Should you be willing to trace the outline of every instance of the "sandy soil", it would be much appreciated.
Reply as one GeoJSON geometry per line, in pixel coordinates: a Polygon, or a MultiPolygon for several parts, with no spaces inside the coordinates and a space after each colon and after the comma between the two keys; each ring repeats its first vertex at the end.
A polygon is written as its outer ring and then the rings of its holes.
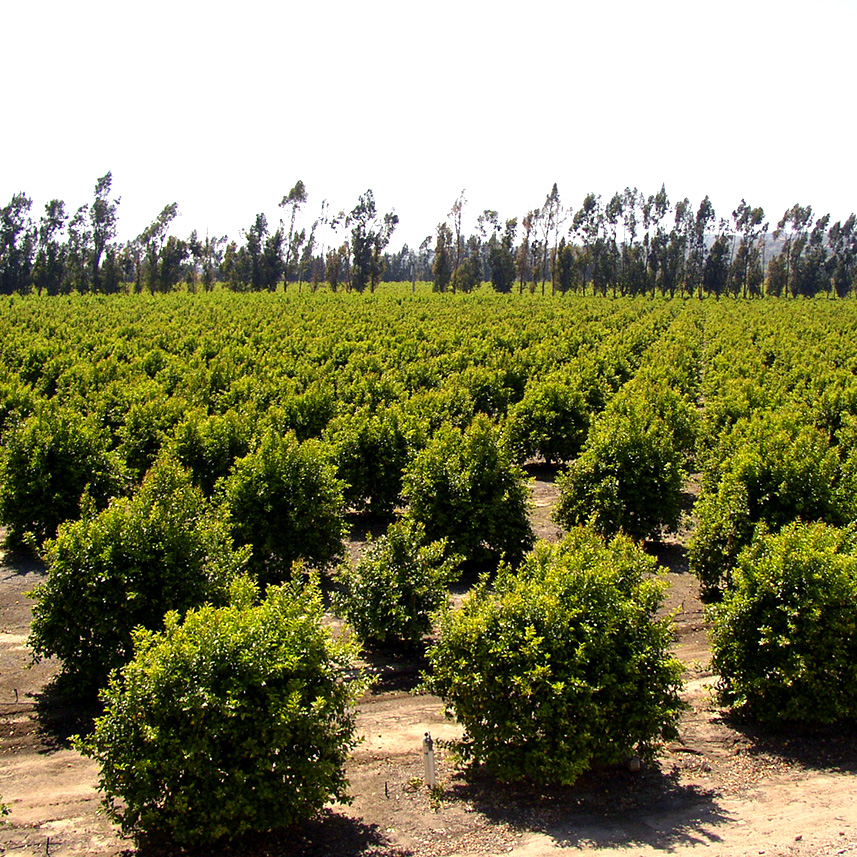
{"type": "MultiPolygon", "coordinates": [[[[440,699],[414,693],[420,665],[412,661],[372,659],[380,681],[360,705],[359,726],[363,740],[348,763],[352,805],[329,807],[315,820],[285,835],[255,837],[218,852],[243,857],[267,855],[375,855],[379,857],[417,857],[513,854],[524,857],[570,853],[588,855],[747,855],[792,856],[857,854],[857,731],[831,730],[766,735],[734,719],[711,702],[705,625],[696,583],[687,572],[684,547],[685,532],[656,549],[671,582],[666,607],[676,611],[676,651],[687,665],[686,698],[690,707],[682,722],[680,739],[666,747],[655,765],[634,774],[621,768],[590,775],[572,789],[541,792],[464,778],[441,743],[458,735],[457,726],[444,718],[440,699]],[[422,738],[426,730],[438,741],[437,768],[439,787],[432,794],[423,783],[422,738]]],[[[45,689],[58,667],[49,661],[30,669],[26,644],[31,605],[26,593],[41,580],[45,570],[28,557],[5,556],[0,571],[0,791],[11,811],[0,828],[0,855],[155,855],[161,852],[123,840],[98,812],[97,769],[70,747],[67,737],[86,725],[87,712],[63,709],[45,689]]],[[[533,467],[533,523],[539,537],[555,539],[559,534],[549,517],[557,493],[550,470],[533,467]]]]}

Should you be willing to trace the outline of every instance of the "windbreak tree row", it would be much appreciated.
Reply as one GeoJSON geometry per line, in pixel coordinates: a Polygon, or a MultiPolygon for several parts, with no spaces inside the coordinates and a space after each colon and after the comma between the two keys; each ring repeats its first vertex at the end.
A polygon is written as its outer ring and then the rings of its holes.
{"type": "Polygon", "coordinates": [[[301,180],[280,200],[278,222],[261,211],[237,237],[191,234],[185,239],[171,233],[179,205],[170,202],[136,238],[117,241],[119,200],[112,195],[112,173],[97,179],[93,200],[70,214],[61,199],[50,200],[38,218],[26,193],[17,193],[0,211],[0,294],[43,294],[196,291],[210,291],[218,285],[239,292],[276,291],[281,287],[372,292],[382,282],[431,281],[433,291],[469,293],[488,282],[496,292],[558,293],[735,297],[827,295],[840,298],[854,293],[857,276],[857,215],[837,221],[797,202],[776,219],[742,198],[730,214],[718,216],[707,195],[696,206],[687,198],[671,200],[664,186],[651,195],[630,186],[608,197],[588,192],[577,208],[563,203],[556,183],[540,204],[520,216],[501,218],[496,209],[471,213],[463,190],[446,215],[418,246],[387,250],[399,220],[394,211],[381,213],[369,188],[352,207],[335,212],[325,199],[310,216],[308,189],[301,180]]]}

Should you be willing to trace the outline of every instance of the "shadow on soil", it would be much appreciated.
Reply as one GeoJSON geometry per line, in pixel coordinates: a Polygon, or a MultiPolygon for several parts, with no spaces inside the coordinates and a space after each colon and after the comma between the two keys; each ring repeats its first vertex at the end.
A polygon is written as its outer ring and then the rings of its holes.
{"type": "Polygon", "coordinates": [[[375,516],[365,513],[351,511],[346,514],[346,521],[348,529],[348,539],[353,542],[365,542],[377,539],[385,534],[391,522],[396,519],[375,516]]]}
{"type": "Polygon", "coordinates": [[[750,743],[749,754],[756,756],[776,756],[808,770],[821,770],[857,774],[857,721],[821,726],[805,725],[773,726],[761,725],[756,721],[739,713],[726,713],[721,720],[725,725],[745,736],[750,743]]]}
{"type": "Polygon", "coordinates": [[[42,748],[40,753],[51,753],[61,749],[66,749],[72,746],[71,737],[78,735],[85,735],[91,732],[94,726],[94,719],[101,714],[101,707],[97,698],[83,699],[75,695],[64,677],[58,676],[48,683],[41,692],[33,695],[35,702],[34,706],[37,716],[42,748]]]}
{"type": "MultiPolygon", "coordinates": [[[[216,843],[217,857],[409,857],[413,852],[393,846],[377,825],[369,825],[324,809],[316,818],[284,831],[243,836],[229,843],[216,843]]],[[[198,849],[177,850],[174,844],[149,841],[139,843],[136,850],[127,852],[138,857],[170,857],[180,854],[190,857],[211,857],[212,846],[198,849]]]]}
{"type": "Polygon", "coordinates": [[[687,548],[674,542],[647,542],[644,547],[646,552],[655,557],[659,565],[666,567],[668,571],[678,574],[685,574],[689,573],[688,555],[687,548]]]}
{"type": "Polygon", "coordinates": [[[562,470],[562,465],[556,464],[549,464],[543,461],[530,460],[523,465],[523,469],[528,478],[548,483],[554,483],[558,474],[562,470]]]}
{"type": "Polygon", "coordinates": [[[678,846],[709,845],[721,841],[715,828],[731,821],[732,817],[719,806],[714,792],[678,782],[678,772],[664,774],[659,768],[650,768],[634,774],[615,768],[586,775],[574,787],[540,790],[524,786],[499,785],[493,780],[470,777],[468,781],[454,782],[448,791],[451,798],[469,803],[495,824],[501,824],[518,832],[536,832],[550,837],[559,847],[600,846],[646,846],[670,850],[678,846]]]}
{"type": "Polygon", "coordinates": [[[31,574],[46,575],[46,568],[44,562],[32,551],[25,549],[8,549],[0,551],[0,559],[5,577],[9,578],[18,576],[23,577],[31,574]]]}
{"type": "Polygon", "coordinates": [[[411,648],[399,650],[390,648],[368,647],[362,652],[361,658],[366,665],[366,671],[374,680],[372,687],[372,693],[399,692],[413,692],[421,685],[422,673],[428,670],[428,662],[423,652],[411,648]]]}

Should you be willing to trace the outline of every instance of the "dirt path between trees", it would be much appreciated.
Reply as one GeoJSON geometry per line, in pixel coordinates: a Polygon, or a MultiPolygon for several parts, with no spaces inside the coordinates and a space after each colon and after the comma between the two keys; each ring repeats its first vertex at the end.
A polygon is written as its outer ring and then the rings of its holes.
{"type": "MultiPolygon", "coordinates": [[[[697,584],[687,572],[681,539],[664,545],[658,557],[670,570],[667,609],[677,609],[676,652],[687,665],[686,698],[690,706],[681,723],[680,739],[667,746],[655,765],[636,773],[616,769],[590,775],[573,788],[544,792],[465,779],[455,768],[441,743],[458,735],[457,726],[444,718],[438,698],[412,693],[418,679],[418,663],[374,663],[381,680],[361,704],[359,727],[363,739],[348,765],[352,805],[328,807],[319,818],[284,836],[258,837],[217,853],[246,857],[282,855],[372,855],[376,857],[460,857],[507,854],[538,857],[560,853],[618,857],[645,855],[767,855],[771,857],[857,854],[857,729],[766,735],[729,717],[711,701],[707,641],[697,584]],[[441,742],[436,760],[439,789],[432,795],[423,784],[421,741],[426,730],[441,742]]],[[[43,578],[44,570],[32,559],[7,555],[0,566],[0,793],[11,811],[0,828],[0,855],[94,855],[147,857],[158,852],[136,848],[98,813],[97,768],[70,748],[68,738],[86,722],[79,713],[53,705],[44,690],[58,667],[49,661],[30,669],[26,641],[32,609],[26,593],[43,578]]],[[[558,534],[548,518],[556,493],[549,474],[535,470],[533,520],[538,536],[555,540],[558,534]]]]}

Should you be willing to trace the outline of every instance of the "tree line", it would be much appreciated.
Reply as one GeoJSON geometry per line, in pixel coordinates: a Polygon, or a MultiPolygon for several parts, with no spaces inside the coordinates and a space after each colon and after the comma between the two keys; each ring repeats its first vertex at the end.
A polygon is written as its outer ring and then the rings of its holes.
{"type": "Polygon", "coordinates": [[[226,236],[200,236],[195,229],[185,240],[169,232],[179,210],[175,202],[168,204],[134,240],[116,242],[120,199],[111,196],[113,175],[109,172],[97,180],[93,201],[69,215],[63,200],[51,199],[38,221],[32,216],[32,200],[24,193],[17,193],[0,212],[0,294],[25,294],[116,293],[124,291],[163,293],[182,289],[211,291],[218,282],[235,291],[275,291],[280,283],[326,280],[334,290],[341,284],[359,292],[377,286],[385,269],[385,251],[399,218],[394,212],[380,214],[371,189],[361,195],[353,209],[332,215],[326,202],[309,228],[298,228],[297,215],[308,200],[305,185],[301,180],[281,200],[285,218],[273,229],[262,212],[236,241],[226,236]],[[327,226],[330,231],[345,230],[349,237],[340,245],[328,250],[318,242],[319,231],[327,226]]]}
{"type": "Polygon", "coordinates": [[[463,190],[437,228],[414,249],[406,244],[397,252],[387,250],[399,218],[394,212],[380,213],[371,189],[362,194],[353,208],[333,213],[326,199],[313,219],[303,224],[309,193],[301,180],[279,202],[284,214],[275,227],[262,212],[237,238],[200,236],[195,229],[185,240],[169,233],[179,207],[170,202],[134,240],[116,241],[120,199],[113,197],[111,172],[97,180],[92,201],[69,216],[64,201],[51,199],[39,220],[34,219],[31,198],[18,192],[0,212],[0,294],[43,294],[194,291],[211,290],[218,284],[235,291],[276,291],[281,283],[359,292],[373,291],[381,281],[430,281],[434,291],[469,292],[488,282],[497,292],[566,293],[623,296],[646,294],[719,297],[816,296],[845,297],[857,291],[857,215],[831,224],[830,214],[816,215],[811,206],[794,205],[774,224],[767,220],[764,209],[741,200],[729,217],[718,217],[708,195],[695,208],[687,197],[671,203],[664,186],[654,195],[629,187],[607,199],[589,192],[578,208],[564,205],[555,183],[543,202],[520,218],[502,219],[496,210],[486,209],[476,219],[476,230],[468,235],[463,224],[467,199],[463,190]]]}

